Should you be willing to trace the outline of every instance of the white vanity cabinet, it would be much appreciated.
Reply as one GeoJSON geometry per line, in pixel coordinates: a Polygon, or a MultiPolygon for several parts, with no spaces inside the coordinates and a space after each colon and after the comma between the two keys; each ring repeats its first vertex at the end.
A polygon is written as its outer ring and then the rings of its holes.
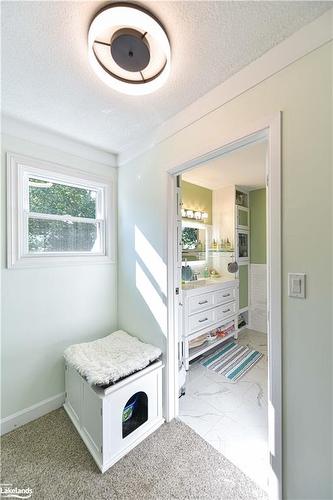
{"type": "Polygon", "coordinates": [[[197,283],[189,284],[182,290],[183,298],[183,323],[182,327],[183,347],[183,356],[185,368],[189,369],[189,362],[232,336],[237,338],[237,319],[239,307],[239,281],[235,279],[206,280],[204,284],[197,283]],[[233,331],[225,337],[219,337],[215,339],[209,339],[198,347],[190,348],[190,342],[200,336],[220,327],[227,327],[234,326],[233,331]]]}

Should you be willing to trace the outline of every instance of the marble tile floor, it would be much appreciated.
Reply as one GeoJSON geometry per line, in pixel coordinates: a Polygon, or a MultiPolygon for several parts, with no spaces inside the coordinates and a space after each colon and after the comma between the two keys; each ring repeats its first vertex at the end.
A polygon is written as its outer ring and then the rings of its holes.
{"type": "Polygon", "coordinates": [[[267,491],[268,463],[267,418],[267,378],[268,374],[267,359],[267,335],[248,329],[244,329],[239,336],[238,342],[243,345],[247,345],[263,353],[263,358],[246,374],[236,383],[230,382],[224,377],[202,366],[199,359],[192,363],[187,374],[186,394],[180,398],[180,419],[195,431],[233,463],[262,488],[267,491]]]}

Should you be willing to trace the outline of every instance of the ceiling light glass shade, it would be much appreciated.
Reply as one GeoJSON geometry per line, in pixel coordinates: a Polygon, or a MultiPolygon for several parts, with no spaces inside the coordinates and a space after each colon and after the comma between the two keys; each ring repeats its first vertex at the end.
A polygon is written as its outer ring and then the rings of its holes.
{"type": "Polygon", "coordinates": [[[193,218],[194,214],[192,210],[186,210],[186,217],[189,218],[193,218]]]}
{"type": "Polygon", "coordinates": [[[186,211],[183,207],[181,210],[181,213],[182,217],[186,217],[186,211]]]}
{"type": "Polygon", "coordinates": [[[88,36],[88,56],[91,67],[99,78],[107,85],[117,91],[131,95],[144,95],[155,91],[163,85],[169,76],[170,70],[171,55],[170,44],[166,33],[161,24],[147,12],[139,7],[130,4],[126,5],[115,4],[107,7],[98,13],[90,25],[88,36]],[[117,33],[125,29],[135,30],[144,39],[150,54],[149,64],[140,71],[132,72],[119,65],[112,56],[111,49],[112,41],[117,33]]]}
{"type": "Polygon", "coordinates": [[[208,213],[207,212],[203,212],[202,215],[202,219],[204,220],[208,219],[208,213]]]}
{"type": "Polygon", "coordinates": [[[195,219],[200,220],[201,220],[202,216],[202,213],[200,211],[196,211],[194,214],[195,219]]]}

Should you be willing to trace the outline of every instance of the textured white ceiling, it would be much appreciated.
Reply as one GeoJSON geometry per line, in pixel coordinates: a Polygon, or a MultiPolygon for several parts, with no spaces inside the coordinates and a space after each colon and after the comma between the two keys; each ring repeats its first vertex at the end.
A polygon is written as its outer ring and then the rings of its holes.
{"type": "Polygon", "coordinates": [[[227,1],[196,1],[140,2],[160,18],[168,31],[172,48],[172,68],[170,77],[166,85],[156,93],[141,97],[125,96],[110,89],[97,79],[88,65],[86,43],[88,26],[95,13],[107,3],[94,2],[40,1],[1,2],[2,16],[2,112],[11,116],[38,125],[111,152],[120,152],[214,87],[248,64],[332,6],[332,2],[286,1],[282,2],[268,1],[227,1]]]}
{"type": "Polygon", "coordinates": [[[267,141],[252,144],[210,161],[198,167],[183,174],[182,178],[186,181],[212,190],[232,185],[236,185],[241,186],[250,190],[259,188],[265,186],[266,161],[267,141]]]}

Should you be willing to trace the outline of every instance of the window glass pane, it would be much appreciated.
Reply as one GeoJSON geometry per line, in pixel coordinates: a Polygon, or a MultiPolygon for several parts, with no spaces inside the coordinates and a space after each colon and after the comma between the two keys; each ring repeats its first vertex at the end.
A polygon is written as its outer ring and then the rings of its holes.
{"type": "Polygon", "coordinates": [[[100,229],[100,223],[67,222],[41,219],[34,219],[30,218],[28,224],[28,244],[29,252],[33,253],[56,252],[101,252],[100,229]]]}
{"type": "Polygon", "coordinates": [[[93,190],[75,187],[67,185],[55,183],[33,178],[29,178],[29,211],[39,213],[61,215],[69,215],[77,217],[92,218],[96,218],[96,196],[97,192],[93,190]]]}

